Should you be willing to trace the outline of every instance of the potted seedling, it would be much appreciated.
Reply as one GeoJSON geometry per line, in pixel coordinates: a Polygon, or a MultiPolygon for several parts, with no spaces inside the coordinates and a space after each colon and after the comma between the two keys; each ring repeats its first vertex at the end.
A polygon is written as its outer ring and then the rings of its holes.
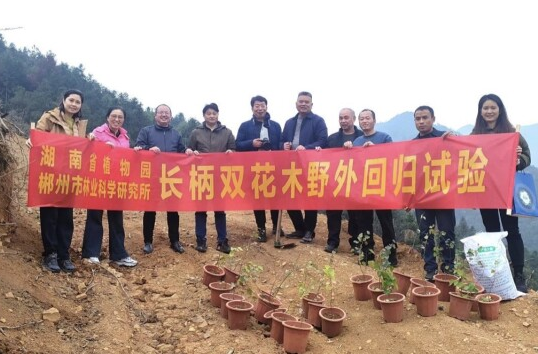
{"type": "Polygon", "coordinates": [[[449,282],[451,286],[455,287],[456,291],[450,291],[450,297],[449,316],[463,320],[467,320],[470,315],[471,309],[475,300],[476,295],[480,292],[480,290],[475,282],[469,278],[468,264],[464,257],[460,255],[456,258],[454,270],[454,274],[457,278],[449,282]]]}
{"type": "Polygon", "coordinates": [[[403,302],[406,297],[402,294],[393,292],[397,284],[396,279],[393,273],[393,268],[389,261],[389,256],[393,246],[395,245],[390,244],[382,249],[378,258],[374,264],[374,268],[377,272],[381,288],[383,293],[377,296],[377,301],[383,313],[384,321],[393,323],[402,321],[403,317],[403,302]]]}
{"type": "Polygon", "coordinates": [[[243,252],[243,248],[239,247],[231,247],[230,254],[224,255],[225,259],[225,264],[223,268],[225,272],[224,281],[230,283],[237,283],[239,279],[240,275],[239,271],[241,268],[241,260],[238,256],[238,252],[239,253],[243,252]]]}
{"type": "MultiPolygon", "coordinates": [[[[362,274],[355,275],[350,278],[350,280],[353,286],[354,298],[358,301],[366,301],[371,299],[371,294],[368,289],[368,285],[373,282],[373,276],[368,274],[364,274],[363,261],[364,255],[359,251],[359,263],[358,261],[360,272],[362,274]]],[[[360,233],[358,237],[360,241],[362,239],[364,234],[360,233]]],[[[353,242],[359,242],[358,240],[353,242]]]]}
{"type": "Polygon", "coordinates": [[[304,318],[308,318],[309,308],[309,303],[321,305],[325,302],[325,297],[321,294],[320,290],[323,283],[323,276],[322,272],[314,262],[308,261],[305,267],[299,270],[302,274],[302,280],[299,284],[298,289],[299,296],[301,300],[301,310],[304,318]]]}
{"type": "MultiPolygon", "coordinates": [[[[321,318],[321,324],[322,332],[329,338],[337,336],[341,333],[346,314],[343,309],[333,306],[334,298],[334,289],[336,285],[336,281],[334,263],[334,253],[332,253],[330,257],[329,264],[324,266],[323,271],[326,291],[330,294],[329,306],[319,310],[319,315],[321,318]]],[[[309,314],[310,316],[310,309],[309,314]]]]}

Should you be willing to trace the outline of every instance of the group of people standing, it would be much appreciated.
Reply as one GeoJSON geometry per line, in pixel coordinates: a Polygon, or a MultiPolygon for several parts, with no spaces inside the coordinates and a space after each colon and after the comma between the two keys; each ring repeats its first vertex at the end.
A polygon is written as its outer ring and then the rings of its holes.
{"type": "MultiPolygon", "coordinates": [[[[284,129],[269,115],[267,98],[256,96],[251,99],[252,117],[240,125],[236,139],[231,131],[219,122],[219,107],[214,103],[206,105],[202,111],[204,118],[202,125],[194,129],[185,147],[179,132],[171,127],[172,112],[169,106],[162,104],[155,109],[154,124],[143,128],[139,133],[133,149],[154,151],[155,155],[163,151],[198,155],[202,153],[245,151],[294,150],[365,147],[392,142],[390,135],[375,129],[376,117],[372,109],[363,109],[358,116],[359,129],[355,124],[357,117],[351,108],[342,108],[339,113],[340,130],[329,137],[324,119],[312,112],[312,93],[304,91],[298,94],[296,104],[297,114],[285,122],[284,129]]],[[[454,270],[455,214],[454,209],[414,210],[424,246],[422,252],[426,279],[431,280],[438,271],[450,273],[454,270]],[[441,251],[443,263],[439,266],[434,255],[435,241],[430,235],[432,226],[436,226],[441,235],[439,247],[441,251]]],[[[76,270],[70,259],[69,252],[73,231],[73,212],[72,208],[42,207],[40,211],[42,237],[44,249],[43,267],[53,272],[76,270]]],[[[347,210],[349,243],[353,252],[359,256],[359,262],[367,263],[374,258],[373,221],[375,212],[381,224],[383,246],[390,248],[389,261],[393,266],[398,265],[392,210],[347,210]]],[[[84,97],[79,90],[67,90],[58,108],[45,112],[36,125],[38,130],[75,136],[85,136],[86,121],[80,119],[84,97]]],[[[489,232],[504,230],[508,232],[508,249],[513,267],[516,287],[523,292],[527,291],[523,274],[524,258],[523,243],[519,230],[517,217],[507,215],[505,210],[480,209],[485,229],[489,232]]],[[[497,95],[489,94],[480,98],[475,125],[471,134],[485,134],[515,132],[501,100],[497,95]]],[[[105,123],[88,135],[90,139],[104,142],[113,147],[129,147],[129,137],[122,126],[126,116],[122,107],[113,107],[108,110],[105,123]]],[[[134,267],[138,262],[130,257],[124,246],[125,235],[122,211],[107,212],[109,228],[109,259],[121,266],[134,267]]],[[[102,210],[88,210],[83,243],[82,256],[87,262],[98,263],[103,237],[102,210]]],[[[302,244],[314,241],[318,210],[287,210],[295,231],[286,235],[281,228],[280,233],[289,238],[301,239],[302,244]]],[[[434,110],[428,106],[420,106],[414,112],[414,121],[418,134],[414,139],[444,137],[453,133],[440,131],[433,127],[435,120],[434,110]]],[[[335,252],[339,247],[343,210],[327,210],[327,239],[326,252],[335,252]]],[[[217,251],[230,253],[225,211],[215,211],[215,223],[217,234],[217,251]]],[[[171,249],[179,254],[185,251],[180,241],[178,212],[167,212],[168,235],[171,249]]],[[[196,251],[207,252],[206,228],[207,216],[206,211],[195,211],[196,251]]],[[[147,210],[143,216],[144,254],[153,253],[153,235],[156,213],[147,210]]],[[[524,138],[520,135],[519,145],[514,153],[518,171],[530,165],[530,150],[524,138]]],[[[258,242],[266,242],[268,238],[265,210],[254,210],[258,242]]],[[[271,210],[272,235],[278,231],[278,210],[271,210]]]]}

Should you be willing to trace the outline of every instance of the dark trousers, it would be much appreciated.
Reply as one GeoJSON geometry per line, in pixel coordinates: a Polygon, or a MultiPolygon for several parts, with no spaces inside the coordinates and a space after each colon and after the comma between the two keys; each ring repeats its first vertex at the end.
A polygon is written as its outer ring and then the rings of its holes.
{"type": "Polygon", "coordinates": [[[317,222],[317,210],[304,210],[304,218],[301,210],[288,210],[288,214],[291,220],[296,231],[301,232],[308,232],[306,231],[314,232],[317,222]]]}
{"type": "Polygon", "coordinates": [[[508,251],[512,265],[514,269],[514,274],[522,274],[524,265],[524,244],[519,229],[517,217],[510,216],[506,214],[506,210],[500,209],[480,209],[481,214],[484,226],[487,232],[497,232],[501,231],[501,222],[502,224],[502,229],[508,233],[506,238],[508,246],[508,251]]]}
{"type": "MultiPolygon", "coordinates": [[[[144,243],[152,243],[156,217],[156,212],[146,211],[143,215],[143,229],[144,243]]],[[[179,241],[179,216],[178,212],[167,212],[168,235],[171,243],[179,241]]]]}
{"type": "Polygon", "coordinates": [[[435,245],[434,235],[430,232],[434,230],[436,224],[439,232],[439,246],[443,261],[441,267],[441,271],[452,270],[454,266],[455,250],[455,235],[454,231],[456,223],[455,217],[455,213],[453,209],[434,209],[420,210],[416,209],[415,212],[420,232],[420,239],[424,247],[422,254],[425,263],[423,268],[427,272],[431,272],[439,270],[434,251],[435,245]]]}
{"type": "MultiPolygon", "coordinates": [[[[104,211],[102,210],[87,210],[87,216],[85,226],[82,249],[82,258],[99,257],[101,250],[104,230],[103,228],[102,219],[104,211]]],[[[110,260],[115,261],[120,260],[129,256],[124,246],[125,234],[123,223],[123,211],[107,211],[107,216],[109,231],[109,256],[110,260]]]]}
{"type": "MultiPolygon", "coordinates": [[[[258,229],[265,229],[266,219],[266,214],[265,210],[255,210],[254,213],[256,224],[258,229]]],[[[270,212],[273,228],[277,229],[276,228],[278,219],[278,210],[271,210],[270,212]]]]}
{"type": "MultiPolygon", "coordinates": [[[[373,250],[374,246],[373,232],[374,210],[358,210],[360,211],[356,211],[358,228],[358,233],[363,235],[366,238],[364,242],[368,249],[369,250],[373,250]]],[[[375,210],[377,216],[382,230],[382,238],[383,246],[386,247],[392,244],[396,246],[395,239],[395,233],[393,224],[392,211],[390,210],[375,210]]]]}
{"type": "Polygon", "coordinates": [[[40,210],[40,219],[41,233],[44,250],[44,257],[52,253],[57,253],[58,259],[61,260],[65,260],[70,259],[69,250],[71,243],[74,229],[73,216],[73,208],[41,207],[40,210]]]}
{"type": "MultiPolygon", "coordinates": [[[[195,229],[197,240],[202,241],[206,241],[207,228],[206,230],[207,220],[207,212],[195,212],[195,229]]],[[[225,212],[221,211],[214,211],[215,225],[217,233],[217,239],[219,243],[224,241],[227,237],[226,216],[225,212]]]]}
{"type": "MultiPolygon", "coordinates": [[[[327,245],[338,247],[340,243],[340,235],[342,220],[343,210],[327,210],[326,213],[327,218],[328,234],[327,245]]],[[[350,236],[349,242],[351,247],[355,247],[354,240],[356,240],[358,233],[356,211],[348,211],[348,233],[350,236]]]]}

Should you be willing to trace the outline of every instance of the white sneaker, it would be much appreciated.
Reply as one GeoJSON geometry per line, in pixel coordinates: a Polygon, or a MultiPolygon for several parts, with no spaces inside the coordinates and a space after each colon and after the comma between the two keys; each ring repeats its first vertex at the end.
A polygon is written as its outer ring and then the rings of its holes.
{"type": "Polygon", "coordinates": [[[100,261],[98,257],[91,257],[83,259],[84,262],[91,264],[100,264],[100,261]]]}
{"type": "Polygon", "coordinates": [[[114,263],[120,266],[132,267],[136,266],[138,262],[134,259],[130,257],[127,257],[117,261],[114,261],[114,263]]]}

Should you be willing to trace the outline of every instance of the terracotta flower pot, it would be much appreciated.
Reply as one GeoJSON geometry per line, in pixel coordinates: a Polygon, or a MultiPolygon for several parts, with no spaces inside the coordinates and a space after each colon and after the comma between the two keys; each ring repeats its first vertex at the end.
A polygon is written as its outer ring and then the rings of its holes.
{"type": "Polygon", "coordinates": [[[264,318],[269,327],[269,331],[272,327],[272,313],[279,312],[284,313],[288,312],[286,308],[278,308],[276,309],[267,311],[264,315],[264,318]]]}
{"type": "Polygon", "coordinates": [[[381,307],[377,299],[379,295],[383,294],[383,291],[381,286],[381,282],[373,282],[368,285],[368,290],[370,291],[371,295],[372,302],[375,309],[381,310],[381,307]]]}
{"type": "Polygon", "coordinates": [[[284,339],[283,344],[284,350],[288,353],[296,353],[300,354],[305,353],[308,341],[308,337],[312,329],[312,325],[304,322],[298,321],[283,321],[284,329],[284,339]]]}
{"type": "Polygon", "coordinates": [[[368,289],[368,285],[373,281],[373,275],[356,275],[349,278],[353,285],[354,296],[355,300],[360,301],[366,301],[371,299],[371,294],[368,289]]]}
{"type": "Polygon", "coordinates": [[[497,320],[500,314],[500,303],[502,300],[501,296],[491,293],[483,293],[485,294],[480,294],[476,296],[476,300],[478,305],[480,318],[489,321],[493,320],[497,320]]]}
{"type": "Polygon", "coordinates": [[[426,317],[430,317],[436,315],[438,307],[438,298],[440,291],[437,287],[426,286],[424,287],[417,287],[413,288],[412,292],[417,309],[417,313],[421,316],[426,317]]]}
{"type": "Polygon", "coordinates": [[[239,280],[240,274],[229,268],[225,266],[223,268],[225,272],[224,279],[224,281],[228,283],[232,283],[237,284],[238,280],[239,280]]]}
{"type": "Polygon", "coordinates": [[[478,312],[478,303],[476,300],[476,296],[485,292],[485,291],[484,287],[477,283],[473,284],[475,285],[477,289],[478,290],[474,292],[461,290],[462,289],[458,289],[460,293],[467,295],[469,297],[474,299],[472,304],[471,311],[472,312],[478,312]]]}
{"type": "Polygon", "coordinates": [[[220,307],[221,305],[221,301],[220,294],[226,293],[233,289],[234,285],[230,283],[227,283],[223,281],[216,281],[218,282],[213,282],[209,284],[209,287],[211,291],[210,302],[212,306],[216,307],[220,307]]]}
{"type": "Polygon", "coordinates": [[[302,316],[307,319],[308,313],[308,304],[311,302],[318,303],[322,303],[325,301],[325,297],[322,294],[318,293],[308,293],[308,294],[302,297],[302,316]]]}
{"type": "Polygon", "coordinates": [[[377,299],[380,304],[384,320],[388,323],[397,323],[402,321],[403,319],[404,302],[405,296],[399,293],[391,293],[389,294],[385,294],[379,295],[377,299]]]}
{"type": "Polygon", "coordinates": [[[246,301],[236,300],[228,301],[226,305],[228,309],[228,325],[229,329],[233,330],[237,329],[242,330],[246,330],[250,316],[250,312],[254,306],[250,303],[246,301]]]}
{"type": "Polygon", "coordinates": [[[272,324],[271,328],[270,335],[277,343],[282,344],[284,336],[284,327],[282,323],[285,321],[296,321],[297,318],[287,313],[281,312],[274,312],[271,314],[272,320],[272,324]]]}
{"type": "Polygon", "coordinates": [[[450,282],[459,278],[455,275],[442,273],[434,275],[434,280],[436,287],[440,289],[441,291],[438,298],[439,301],[447,302],[450,301],[450,297],[449,292],[455,292],[456,290],[454,285],[450,285],[450,282]]]}
{"type": "Polygon", "coordinates": [[[327,307],[326,305],[318,303],[312,302],[311,301],[308,305],[308,315],[307,322],[317,329],[321,329],[322,325],[322,321],[320,315],[320,310],[327,307]]]}
{"type": "Polygon", "coordinates": [[[402,294],[406,297],[410,286],[410,281],[412,277],[412,276],[403,273],[397,270],[394,270],[393,273],[397,281],[397,287],[396,291],[402,294]]]}
{"type": "Polygon", "coordinates": [[[219,295],[221,302],[221,306],[220,304],[221,312],[221,316],[226,319],[228,318],[228,310],[226,306],[227,302],[235,300],[241,300],[241,301],[245,300],[244,296],[238,294],[232,293],[222,293],[219,295]]]}
{"type": "Polygon", "coordinates": [[[411,290],[409,298],[409,302],[413,304],[415,303],[414,298],[414,296],[412,290],[416,287],[437,287],[432,283],[426,280],[419,278],[411,278],[410,281],[410,290],[411,290]]]}
{"type": "Polygon", "coordinates": [[[321,323],[322,333],[326,335],[329,339],[330,338],[337,336],[342,332],[343,322],[346,317],[345,311],[339,308],[335,307],[327,307],[319,310],[319,315],[321,318],[321,323]]]}
{"type": "Polygon", "coordinates": [[[268,324],[268,319],[264,318],[264,314],[269,311],[275,309],[279,308],[282,304],[280,300],[273,296],[268,293],[263,292],[258,294],[258,298],[256,306],[255,315],[254,315],[256,319],[259,323],[268,324]]]}
{"type": "Polygon", "coordinates": [[[450,302],[448,315],[455,318],[465,321],[470,317],[470,313],[472,305],[473,299],[471,299],[466,296],[456,292],[450,292],[450,302]]]}
{"type": "Polygon", "coordinates": [[[210,283],[220,281],[223,279],[225,273],[223,269],[219,267],[214,265],[207,264],[203,266],[204,275],[203,273],[203,284],[207,286],[209,286],[210,283]]]}

